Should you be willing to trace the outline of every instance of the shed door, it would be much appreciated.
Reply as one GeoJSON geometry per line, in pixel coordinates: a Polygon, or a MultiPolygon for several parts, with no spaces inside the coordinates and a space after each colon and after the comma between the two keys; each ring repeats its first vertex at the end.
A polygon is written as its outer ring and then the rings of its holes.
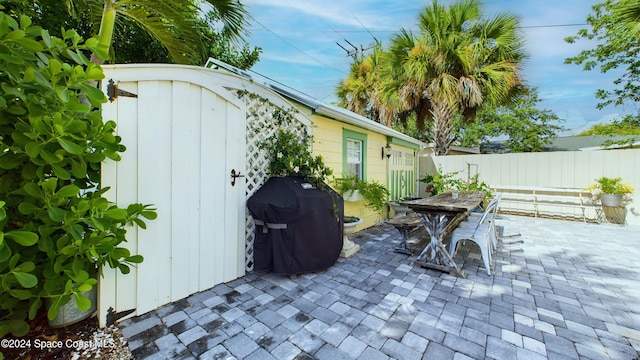
{"type": "MultiPolygon", "coordinates": [[[[126,275],[107,270],[100,284],[99,319],[104,325],[108,312],[112,314],[133,311],[131,315],[139,315],[218,284],[243,276],[245,271],[244,223],[245,193],[245,179],[239,177],[232,187],[231,171],[245,173],[245,125],[244,109],[220,88],[214,90],[184,81],[118,81],[117,74],[106,71],[107,81],[112,77],[120,89],[133,94],[138,98],[121,96],[103,106],[104,120],[116,120],[118,134],[127,148],[120,162],[108,162],[103,167],[103,185],[112,187],[107,196],[121,206],[134,203],[154,204],[158,212],[158,219],[147,222],[147,230],[132,228],[127,233],[127,246],[135,253],[143,255],[145,261],[126,275]]],[[[106,80],[103,87],[106,94],[106,80]]]]}

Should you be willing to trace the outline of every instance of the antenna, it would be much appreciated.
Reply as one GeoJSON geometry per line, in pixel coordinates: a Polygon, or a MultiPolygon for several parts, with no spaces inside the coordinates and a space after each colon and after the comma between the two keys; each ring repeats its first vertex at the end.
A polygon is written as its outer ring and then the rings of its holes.
{"type": "Polygon", "coordinates": [[[346,39],[343,40],[347,43],[347,44],[353,48],[353,50],[350,50],[344,46],[337,42],[336,43],[339,47],[343,49],[347,54],[347,56],[352,57],[355,59],[359,56],[357,55],[363,56],[365,52],[365,51],[369,50],[373,48],[380,43],[379,42],[376,38],[374,38],[375,42],[375,43],[371,44],[367,47],[365,48],[361,43],[359,47],[358,47],[346,39]]]}

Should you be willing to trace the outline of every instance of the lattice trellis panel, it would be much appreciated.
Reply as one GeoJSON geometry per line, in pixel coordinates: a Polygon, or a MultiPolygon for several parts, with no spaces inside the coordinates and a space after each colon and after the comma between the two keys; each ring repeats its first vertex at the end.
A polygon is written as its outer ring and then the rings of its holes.
{"type": "MultiPolygon", "coordinates": [[[[238,95],[245,100],[247,112],[246,128],[247,132],[247,140],[246,199],[250,197],[268,180],[268,166],[269,162],[268,155],[264,150],[260,149],[260,143],[272,136],[281,128],[292,131],[301,136],[305,133],[311,134],[310,120],[298,112],[292,112],[292,115],[279,123],[274,119],[274,112],[281,110],[293,110],[293,108],[283,108],[263,97],[246,91],[238,91],[238,95]]],[[[246,271],[252,271],[254,266],[253,259],[255,232],[255,223],[247,208],[245,217],[246,229],[245,227],[246,271]]]]}

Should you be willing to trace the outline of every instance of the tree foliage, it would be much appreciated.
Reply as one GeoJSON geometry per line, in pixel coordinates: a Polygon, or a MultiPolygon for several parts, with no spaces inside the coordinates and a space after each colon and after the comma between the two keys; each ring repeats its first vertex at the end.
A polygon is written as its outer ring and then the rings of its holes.
{"type": "Polygon", "coordinates": [[[576,135],[578,136],[599,135],[640,135],[640,116],[628,115],[619,120],[615,120],[611,123],[607,124],[597,124],[586,130],[576,135]]]}
{"type": "Polygon", "coordinates": [[[636,0],[607,0],[592,7],[593,13],[588,16],[586,21],[590,28],[580,30],[577,35],[565,38],[568,43],[574,43],[581,39],[595,40],[597,44],[595,48],[582,51],[576,56],[565,59],[566,64],[582,65],[583,69],[589,71],[599,67],[601,72],[605,73],[616,70],[623,71],[622,75],[612,83],[616,86],[611,90],[599,89],[595,96],[600,100],[596,107],[601,109],[609,105],[621,106],[630,105],[633,109],[640,99],[640,32],[629,30],[638,28],[639,12],[640,3],[636,0]]]}
{"type": "Polygon", "coordinates": [[[107,99],[100,89],[90,86],[89,82],[105,78],[100,65],[90,62],[84,54],[96,49],[98,42],[94,37],[85,41],[73,30],[63,31],[60,38],[50,35],[48,31],[34,25],[26,15],[15,19],[0,10],[0,184],[0,338],[9,333],[19,337],[28,331],[27,318],[33,319],[46,299],[53,301],[48,316],[54,318],[59,308],[74,296],[78,307],[85,310],[92,304],[81,294],[96,285],[102,267],[108,265],[127,274],[130,265],[142,262],[142,256],[132,254],[122,244],[126,239],[126,225],[146,226],[141,218],[154,219],[157,213],[146,205],[133,204],[121,209],[103,196],[106,189],[100,187],[100,164],[107,159],[118,161],[124,148],[115,132],[115,122],[103,122],[100,106],[107,99]]]}
{"type": "MultiPolygon", "coordinates": [[[[243,7],[240,3],[228,5],[231,1],[208,1],[217,4],[221,9],[215,6],[203,15],[198,6],[200,0],[194,1],[180,2],[181,6],[188,6],[187,11],[175,11],[155,1],[136,1],[128,6],[140,9],[150,6],[155,10],[149,15],[139,16],[140,11],[136,12],[130,9],[119,9],[113,39],[109,62],[114,63],[178,63],[202,66],[210,56],[242,69],[247,69],[254,65],[258,60],[261,49],[257,47],[251,48],[242,38],[245,24],[243,7]],[[225,20],[224,16],[230,16],[233,20],[225,20]],[[164,19],[162,23],[158,23],[157,17],[164,19]],[[166,11],[174,17],[165,16],[166,11]],[[227,28],[219,25],[228,23],[227,28]],[[160,24],[162,31],[156,31],[160,24]]],[[[68,15],[69,10],[64,1],[34,0],[13,0],[8,5],[9,11],[26,14],[33,18],[34,22],[56,35],[63,29],[74,29],[85,39],[98,34],[104,1],[72,1],[72,16],[68,15]]],[[[117,5],[119,1],[111,1],[117,5]]]]}
{"type": "Polygon", "coordinates": [[[556,136],[558,132],[565,130],[562,126],[558,125],[559,118],[549,110],[539,110],[536,106],[540,101],[536,88],[530,88],[520,94],[513,104],[507,105],[487,107],[483,108],[472,124],[464,125],[457,121],[457,126],[461,135],[460,142],[462,146],[475,147],[492,137],[507,136],[506,144],[511,152],[535,152],[544,150],[544,145],[549,144],[552,138],[556,136]]]}
{"type": "Polygon", "coordinates": [[[628,1],[620,1],[616,6],[614,10],[614,16],[616,16],[623,27],[625,28],[633,34],[640,35],[640,2],[636,1],[628,1]]]}
{"type": "Polygon", "coordinates": [[[504,13],[486,19],[482,14],[480,2],[473,0],[463,0],[446,7],[434,0],[418,17],[419,32],[415,34],[405,28],[394,36],[388,49],[355,62],[349,75],[342,84],[338,94],[346,104],[368,111],[374,111],[378,116],[376,120],[385,124],[405,121],[414,118],[419,129],[423,130],[427,122],[431,123],[436,154],[441,155],[446,154],[455,138],[452,133],[453,119],[458,116],[469,121],[482,106],[508,102],[521,80],[519,76],[520,64],[524,59],[522,34],[518,28],[519,20],[515,15],[504,13]]]}

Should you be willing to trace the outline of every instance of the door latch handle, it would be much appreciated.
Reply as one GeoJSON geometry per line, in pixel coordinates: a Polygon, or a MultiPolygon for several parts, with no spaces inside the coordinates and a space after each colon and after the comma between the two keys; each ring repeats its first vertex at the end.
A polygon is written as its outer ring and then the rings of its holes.
{"type": "Polygon", "coordinates": [[[237,172],[237,174],[235,169],[232,169],[231,172],[232,181],[231,182],[231,186],[235,186],[236,182],[236,179],[239,177],[245,177],[245,175],[242,175],[240,171],[237,172]]]}

